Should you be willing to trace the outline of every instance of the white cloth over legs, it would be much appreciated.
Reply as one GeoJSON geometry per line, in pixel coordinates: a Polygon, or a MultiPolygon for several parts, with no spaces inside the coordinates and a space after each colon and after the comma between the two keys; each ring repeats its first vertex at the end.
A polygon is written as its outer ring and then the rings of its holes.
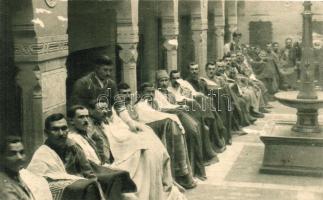
{"type": "Polygon", "coordinates": [[[137,186],[137,191],[135,194],[139,200],[186,200],[185,196],[179,192],[177,188],[173,184],[170,165],[170,159],[166,149],[150,127],[142,124],[143,131],[135,133],[130,131],[128,126],[121,120],[115,112],[113,112],[113,118],[108,125],[105,126],[105,132],[109,140],[111,150],[115,161],[111,167],[115,167],[129,172],[131,177],[137,186]]]}

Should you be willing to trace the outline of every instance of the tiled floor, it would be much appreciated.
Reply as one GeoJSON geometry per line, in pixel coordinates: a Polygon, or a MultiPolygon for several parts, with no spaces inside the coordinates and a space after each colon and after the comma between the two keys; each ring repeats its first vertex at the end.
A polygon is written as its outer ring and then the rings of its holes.
{"type": "MultiPolygon", "coordinates": [[[[228,146],[227,150],[223,153],[219,155],[220,163],[207,167],[207,173],[208,179],[203,182],[199,182],[198,187],[186,193],[189,200],[323,200],[323,178],[275,175],[260,174],[258,171],[262,162],[264,147],[259,138],[260,135],[271,128],[274,120],[282,120],[293,121],[297,118],[295,115],[296,111],[282,105],[277,102],[272,102],[273,108],[271,113],[266,115],[265,119],[260,119],[253,125],[244,129],[250,134],[234,138],[232,146],[228,146]]],[[[321,112],[320,122],[323,121],[323,113],[321,112]]]]}

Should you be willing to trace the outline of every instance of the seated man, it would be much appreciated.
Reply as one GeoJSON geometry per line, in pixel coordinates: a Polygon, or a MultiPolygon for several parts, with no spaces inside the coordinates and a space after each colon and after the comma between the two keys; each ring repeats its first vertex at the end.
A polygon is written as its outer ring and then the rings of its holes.
{"type": "Polygon", "coordinates": [[[121,192],[135,192],[135,185],[131,180],[128,173],[124,171],[103,169],[93,163],[89,162],[86,157],[80,146],[68,139],[69,132],[66,120],[62,114],[53,114],[45,119],[45,132],[47,135],[47,139],[44,144],[37,149],[28,167],[28,169],[41,176],[45,177],[49,182],[54,199],[67,199],[105,199],[105,198],[118,200],[121,199],[121,192]]]}
{"type": "MultiPolygon", "coordinates": [[[[205,78],[201,78],[206,82],[208,89],[213,90],[215,94],[215,98],[219,98],[220,97],[225,98],[229,97],[230,100],[229,105],[232,105],[233,114],[232,116],[230,125],[232,129],[232,134],[243,135],[248,134],[242,130],[240,126],[247,125],[248,125],[252,123],[252,119],[247,114],[245,109],[245,102],[240,99],[232,90],[230,86],[225,82],[222,81],[221,78],[215,75],[216,71],[216,67],[215,63],[211,62],[209,62],[208,64],[207,62],[205,69],[207,77],[205,78]]],[[[230,144],[231,138],[231,134],[229,134],[227,140],[230,144]]],[[[221,109],[225,109],[227,108],[223,108],[221,109]]]]}
{"type": "MultiPolygon", "coordinates": [[[[214,118],[207,121],[207,125],[212,128],[209,129],[215,131],[210,131],[210,135],[217,148],[220,148],[221,152],[226,149],[226,145],[225,138],[229,138],[230,133],[232,128],[227,124],[223,123],[231,120],[231,115],[228,113],[231,112],[227,108],[231,107],[231,105],[226,108],[222,110],[218,110],[218,101],[214,98],[213,93],[209,91],[205,82],[205,81],[200,78],[199,73],[199,66],[192,62],[189,66],[189,75],[186,80],[190,85],[198,94],[194,98],[200,103],[206,107],[203,109],[211,109],[213,114],[214,118]]],[[[220,104],[224,103],[222,99],[220,99],[220,104]]]]}
{"type": "Polygon", "coordinates": [[[267,110],[268,102],[266,102],[266,100],[268,93],[266,88],[262,81],[258,80],[252,70],[248,63],[244,57],[245,56],[240,53],[236,55],[239,55],[236,60],[236,65],[241,67],[240,68],[248,69],[244,71],[251,71],[251,73],[239,73],[239,78],[241,83],[244,87],[251,88],[255,93],[258,97],[259,101],[259,111],[263,113],[267,113],[271,112],[267,110]]]}
{"type": "Polygon", "coordinates": [[[21,141],[21,138],[17,136],[9,136],[1,139],[0,150],[0,200],[52,200],[52,197],[49,188],[48,184],[46,180],[31,173],[28,170],[22,169],[25,162],[25,157],[24,148],[21,141]]]}
{"type": "MultiPolygon", "coordinates": [[[[202,107],[194,100],[185,100],[181,102],[177,102],[175,95],[172,92],[168,90],[169,84],[169,76],[165,70],[159,70],[156,74],[157,88],[159,89],[155,91],[155,99],[161,111],[169,113],[173,113],[177,115],[180,119],[182,123],[187,134],[187,140],[194,142],[191,144],[188,142],[189,153],[194,154],[189,157],[196,157],[191,159],[192,165],[193,169],[202,166],[203,160],[203,146],[207,146],[210,145],[209,131],[209,127],[206,126],[206,122],[207,118],[203,111],[202,107]],[[192,153],[192,145],[195,150],[192,153]],[[195,163],[192,161],[195,160],[195,163]],[[201,156],[197,155],[201,154],[201,156]]],[[[207,160],[211,160],[210,159],[209,155],[206,156],[207,160]]]]}
{"type": "Polygon", "coordinates": [[[265,86],[268,91],[269,95],[273,95],[275,93],[275,89],[272,83],[274,79],[274,68],[270,62],[267,57],[267,53],[265,51],[261,51],[259,54],[259,60],[251,62],[250,62],[257,79],[263,82],[265,86]]]}
{"type": "Polygon", "coordinates": [[[176,70],[172,70],[170,73],[170,85],[167,89],[172,95],[175,100],[177,104],[181,105],[182,104],[189,106],[189,113],[193,113],[198,116],[194,118],[199,120],[202,126],[202,134],[203,152],[203,156],[205,160],[205,164],[208,165],[217,159],[216,153],[213,149],[212,144],[210,140],[210,132],[214,132],[217,130],[212,130],[212,126],[208,126],[213,119],[214,121],[214,116],[211,110],[206,108],[205,104],[201,104],[193,98],[191,98],[190,91],[186,90],[178,83],[178,80],[181,79],[180,72],[176,70]]]}
{"type": "Polygon", "coordinates": [[[261,113],[259,111],[258,113],[260,104],[261,98],[261,91],[257,90],[256,90],[248,85],[248,78],[246,78],[238,72],[237,68],[237,64],[235,61],[231,61],[226,64],[226,69],[224,73],[224,74],[227,78],[227,80],[229,80],[233,82],[237,88],[238,89],[234,91],[240,96],[243,97],[246,103],[247,111],[250,112],[251,116],[261,118],[265,116],[261,113]]]}
{"type": "MultiPolygon", "coordinates": [[[[185,138],[185,136],[182,132],[181,128],[182,124],[176,115],[164,113],[153,109],[147,104],[146,109],[136,109],[134,105],[135,101],[132,97],[129,85],[122,83],[118,85],[119,93],[125,101],[127,109],[131,116],[133,120],[144,123],[152,128],[161,140],[164,145],[168,151],[170,155],[171,159],[171,164],[174,177],[177,182],[186,189],[190,189],[196,186],[195,182],[194,182],[190,173],[190,165],[188,161],[192,159],[190,156],[188,160],[187,149],[185,138]],[[149,115],[148,116],[146,110],[148,110],[149,115]],[[149,120],[146,118],[150,118],[149,120]]],[[[195,172],[196,177],[202,180],[206,179],[205,171],[197,171],[200,170],[205,170],[203,165],[202,168],[198,168],[195,172]]],[[[140,101],[139,104],[143,104],[140,101]]],[[[141,108],[143,106],[138,106],[141,108]]],[[[192,168],[193,175],[194,172],[192,168]]]]}
{"type": "Polygon", "coordinates": [[[73,105],[80,104],[91,110],[90,106],[95,102],[107,102],[108,106],[109,126],[105,127],[110,131],[105,131],[110,144],[110,148],[114,161],[113,165],[130,172],[131,177],[137,185],[137,191],[136,196],[141,200],[156,199],[156,200],[169,198],[169,200],[182,195],[177,192],[177,188],[173,186],[172,180],[168,180],[167,170],[162,171],[169,162],[165,153],[165,149],[158,139],[152,139],[149,143],[145,137],[149,138],[148,134],[142,131],[139,123],[132,120],[124,105],[124,102],[117,99],[117,88],[115,83],[111,78],[113,68],[114,68],[112,60],[107,55],[94,55],[91,59],[91,63],[94,71],[88,74],[76,81],[72,92],[70,104],[73,105]],[[162,147],[158,149],[161,144],[162,147]],[[144,173],[145,169],[147,173],[144,173]]]}
{"type": "MultiPolygon", "coordinates": [[[[102,162],[99,157],[98,152],[98,146],[90,136],[88,125],[89,125],[89,112],[85,107],[76,105],[70,108],[68,112],[68,116],[74,129],[68,137],[81,146],[85,153],[87,159],[96,164],[108,167],[125,170],[129,172],[132,179],[136,184],[137,188],[135,195],[138,199],[149,200],[163,200],[168,198],[175,199],[180,197],[185,199],[173,184],[173,182],[169,165],[169,157],[163,146],[155,135],[152,130],[139,124],[136,125],[141,128],[135,133],[130,131],[128,126],[115,113],[108,120],[109,124],[100,123],[102,131],[108,139],[114,161],[111,165],[102,162]]],[[[98,102],[96,108],[96,112],[106,109],[105,113],[107,113],[108,105],[106,102],[98,102]]],[[[103,117],[108,117],[105,115],[100,115],[103,117]]]]}

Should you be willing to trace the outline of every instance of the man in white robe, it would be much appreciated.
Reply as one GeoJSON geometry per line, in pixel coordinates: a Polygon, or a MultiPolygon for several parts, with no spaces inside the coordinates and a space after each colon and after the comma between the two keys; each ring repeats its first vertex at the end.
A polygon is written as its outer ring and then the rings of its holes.
{"type": "MultiPolygon", "coordinates": [[[[86,139],[80,135],[80,131],[86,131],[83,122],[89,119],[89,111],[85,108],[79,108],[69,112],[69,116],[73,126],[74,126],[74,130],[68,137],[79,144],[83,150],[87,152],[86,157],[90,160],[98,164],[115,169],[120,169],[128,171],[130,176],[137,186],[136,198],[143,200],[161,200],[186,199],[173,184],[170,168],[170,161],[167,152],[160,141],[155,135],[151,129],[143,124],[137,124],[139,128],[136,133],[129,130],[128,126],[113,110],[108,124],[101,124],[104,132],[108,138],[111,152],[114,159],[113,164],[101,163],[96,150],[88,139],[86,139]]],[[[108,104],[100,102],[97,107],[101,110],[108,109],[108,104]]]]}

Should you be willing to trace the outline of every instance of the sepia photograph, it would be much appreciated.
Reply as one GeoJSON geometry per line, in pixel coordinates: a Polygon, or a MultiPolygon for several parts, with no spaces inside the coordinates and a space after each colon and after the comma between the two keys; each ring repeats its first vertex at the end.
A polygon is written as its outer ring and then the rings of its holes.
{"type": "Polygon", "coordinates": [[[0,200],[323,200],[323,101],[323,0],[304,1],[298,0],[25,0],[0,0],[0,200]]]}

